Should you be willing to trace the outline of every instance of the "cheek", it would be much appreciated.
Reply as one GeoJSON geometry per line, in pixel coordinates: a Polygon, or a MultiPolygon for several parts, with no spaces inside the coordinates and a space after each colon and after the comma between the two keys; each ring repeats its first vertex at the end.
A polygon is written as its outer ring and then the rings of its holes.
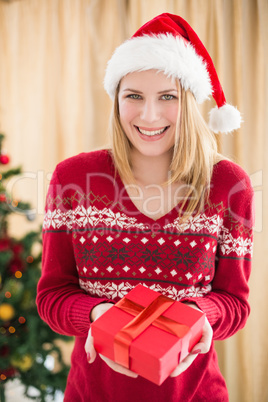
{"type": "Polygon", "coordinates": [[[119,115],[122,126],[126,126],[129,123],[137,116],[137,112],[135,107],[131,107],[131,105],[122,103],[124,104],[119,105],[119,115]]]}
{"type": "Polygon", "coordinates": [[[173,105],[168,108],[167,107],[166,113],[166,117],[172,124],[176,124],[177,123],[178,113],[178,107],[177,105],[173,105]]]}

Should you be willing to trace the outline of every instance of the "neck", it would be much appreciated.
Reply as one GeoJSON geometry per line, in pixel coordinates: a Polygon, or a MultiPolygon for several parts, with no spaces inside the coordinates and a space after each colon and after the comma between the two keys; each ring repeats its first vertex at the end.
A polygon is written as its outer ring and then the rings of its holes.
{"type": "Polygon", "coordinates": [[[133,174],[137,182],[142,185],[146,185],[155,184],[160,185],[167,181],[169,173],[170,165],[172,158],[172,150],[171,150],[165,154],[158,156],[149,156],[143,155],[134,149],[133,148],[131,155],[131,162],[133,174]]]}

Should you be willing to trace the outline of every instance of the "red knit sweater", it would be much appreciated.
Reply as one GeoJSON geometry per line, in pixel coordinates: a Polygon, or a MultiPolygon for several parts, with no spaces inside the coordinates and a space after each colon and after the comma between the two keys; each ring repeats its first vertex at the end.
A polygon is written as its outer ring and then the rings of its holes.
{"type": "Polygon", "coordinates": [[[248,176],[240,167],[230,161],[222,161],[214,166],[209,201],[199,215],[183,223],[178,218],[178,207],[173,208],[169,213],[155,221],[140,213],[128,196],[121,180],[115,173],[112,158],[107,150],[81,154],[59,164],[55,171],[48,191],[43,236],[43,259],[42,276],[38,285],[37,303],[40,315],[54,331],[76,337],[71,366],[65,394],[65,402],[90,401],[98,402],[187,401],[229,401],[226,386],[218,367],[216,355],[213,344],[209,353],[199,355],[188,369],[177,378],[169,378],[159,387],[140,377],[133,379],[114,372],[98,357],[92,365],[87,363],[84,346],[90,325],[90,312],[93,307],[103,301],[117,301],[139,283],[175,299],[193,301],[205,312],[214,332],[214,339],[226,339],[244,326],[249,313],[248,296],[248,280],[250,272],[252,249],[252,200],[253,192],[248,176]]]}

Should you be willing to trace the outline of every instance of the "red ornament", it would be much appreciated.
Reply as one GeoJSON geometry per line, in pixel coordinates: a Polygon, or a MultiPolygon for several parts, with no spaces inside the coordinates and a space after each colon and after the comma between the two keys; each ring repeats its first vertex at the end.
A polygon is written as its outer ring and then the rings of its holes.
{"type": "Polygon", "coordinates": [[[0,370],[0,383],[5,380],[15,376],[16,374],[16,369],[10,366],[11,367],[6,368],[2,370],[0,370]]]}
{"type": "Polygon", "coordinates": [[[20,254],[23,252],[23,245],[20,243],[15,243],[12,247],[12,248],[14,255],[18,256],[20,254]]]}
{"type": "Polygon", "coordinates": [[[4,154],[1,154],[0,157],[0,163],[3,164],[8,164],[10,159],[8,155],[4,154]]]}
{"type": "Polygon", "coordinates": [[[11,242],[9,238],[5,237],[5,238],[0,239],[0,252],[6,251],[6,250],[10,249],[11,242]]]}
{"type": "Polygon", "coordinates": [[[23,261],[19,258],[15,256],[10,263],[9,268],[9,272],[13,275],[17,272],[15,271],[19,271],[23,272],[25,267],[24,266],[23,261]]]}
{"type": "Polygon", "coordinates": [[[6,202],[7,201],[6,194],[5,193],[1,193],[0,196],[0,203],[6,202]]]}

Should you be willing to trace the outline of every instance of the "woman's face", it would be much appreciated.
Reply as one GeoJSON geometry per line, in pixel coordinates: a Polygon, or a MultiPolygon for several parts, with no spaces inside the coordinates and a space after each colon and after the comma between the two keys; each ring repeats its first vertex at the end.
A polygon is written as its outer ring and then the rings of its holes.
{"type": "Polygon", "coordinates": [[[158,156],[168,152],[174,146],[175,140],[175,134],[178,112],[178,89],[175,80],[169,78],[162,73],[155,70],[147,70],[149,71],[134,72],[127,75],[121,80],[118,97],[120,122],[125,133],[132,145],[139,153],[149,156],[158,156]]]}

